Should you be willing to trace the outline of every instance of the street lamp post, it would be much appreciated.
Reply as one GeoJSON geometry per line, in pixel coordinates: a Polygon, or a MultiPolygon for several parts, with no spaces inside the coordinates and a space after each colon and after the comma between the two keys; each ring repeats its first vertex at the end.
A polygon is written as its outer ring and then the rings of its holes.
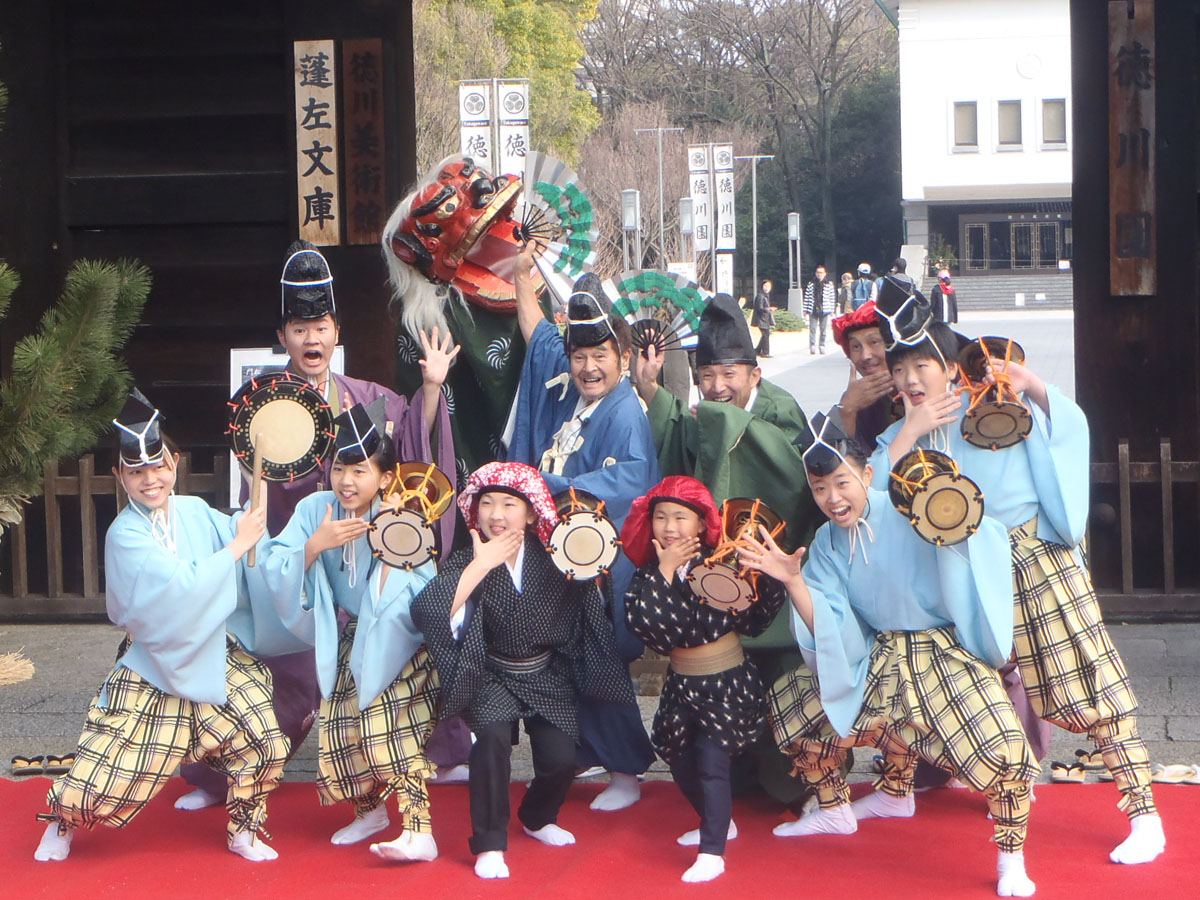
{"type": "Polygon", "coordinates": [[[682,262],[693,262],[693,256],[691,239],[694,232],[694,202],[692,197],[684,197],[679,199],[680,258],[682,262]]]}
{"type": "Polygon", "coordinates": [[[640,192],[636,189],[625,189],[621,193],[622,246],[626,271],[635,268],[642,268],[642,253],[640,227],[641,220],[640,209],[640,192]],[[629,255],[629,238],[632,233],[633,239],[633,263],[629,255]]]}
{"type": "Polygon", "coordinates": [[[657,133],[658,190],[658,200],[660,247],[661,259],[665,262],[667,255],[665,241],[663,172],[663,132],[682,132],[682,128],[655,127],[649,128],[635,129],[635,134],[650,133],[657,133]]]}
{"type": "Polygon", "coordinates": [[[793,310],[798,308],[795,304],[802,303],[802,299],[799,284],[802,274],[800,254],[800,246],[803,225],[801,214],[797,212],[788,212],[787,219],[789,277],[788,307],[793,310]]]}
{"type": "Polygon", "coordinates": [[[757,267],[758,245],[757,212],[757,164],[760,159],[773,159],[774,155],[747,155],[734,157],[740,160],[750,160],[752,164],[752,263],[753,291],[757,292],[759,288],[758,271],[757,267]]]}

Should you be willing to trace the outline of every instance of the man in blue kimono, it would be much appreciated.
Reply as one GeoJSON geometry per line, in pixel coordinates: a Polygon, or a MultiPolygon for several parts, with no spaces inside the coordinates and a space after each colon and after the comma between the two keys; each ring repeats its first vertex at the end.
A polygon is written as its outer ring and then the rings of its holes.
{"type": "MultiPolygon", "coordinates": [[[[604,500],[606,513],[619,530],[633,502],[659,480],[657,457],[648,421],[626,376],[631,350],[629,324],[613,313],[598,277],[590,273],[580,277],[568,302],[566,335],[560,336],[556,327],[543,316],[531,280],[532,248],[527,247],[517,258],[516,289],[518,321],[527,346],[507,459],[536,466],[554,495],[573,487],[604,500]]],[[[580,766],[602,765],[612,773],[611,785],[591,804],[594,809],[614,810],[629,806],[641,797],[637,778],[655,758],[636,703],[618,706],[589,702],[580,708],[580,766]]],[[[619,652],[627,662],[639,657],[644,649],[625,624],[624,597],[635,568],[621,553],[608,576],[611,584],[610,611],[619,652]]]]}

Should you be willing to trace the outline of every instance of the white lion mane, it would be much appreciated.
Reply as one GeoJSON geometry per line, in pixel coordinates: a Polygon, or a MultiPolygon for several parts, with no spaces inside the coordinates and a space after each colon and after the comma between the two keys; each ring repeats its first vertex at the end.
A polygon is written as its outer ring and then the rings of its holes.
{"type": "Polygon", "coordinates": [[[463,159],[460,153],[445,158],[427,171],[414,188],[400,201],[387,222],[381,239],[382,251],[389,273],[392,295],[389,305],[389,312],[416,341],[421,331],[431,332],[436,325],[444,335],[450,331],[444,310],[445,304],[452,298],[470,315],[470,310],[460,291],[450,285],[440,282],[431,282],[420,270],[399,260],[391,248],[391,239],[409,213],[420,190],[437,180],[439,173],[449,164],[463,159]]]}

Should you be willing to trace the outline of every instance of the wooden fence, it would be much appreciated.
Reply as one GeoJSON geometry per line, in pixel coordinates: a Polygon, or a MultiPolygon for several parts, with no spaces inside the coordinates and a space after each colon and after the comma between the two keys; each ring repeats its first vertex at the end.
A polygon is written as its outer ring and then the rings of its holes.
{"type": "MultiPolygon", "coordinates": [[[[1093,503],[1088,549],[1105,617],[1119,619],[1158,618],[1200,618],[1200,462],[1173,460],[1170,439],[1162,439],[1156,461],[1132,461],[1128,441],[1119,443],[1116,463],[1091,464],[1093,503]]],[[[74,474],[63,474],[54,462],[45,467],[44,496],[32,502],[26,521],[6,531],[12,590],[0,594],[0,620],[102,618],[104,608],[97,498],[115,498],[115,480],[111,474],[97,474],[93,455],[79,458],[74,474]],[[31,568],[41,577],[42,571],[30,554],[31,542],[37,556],[44,541],[31,541],[29,520],[44,519],[45,590],[30,591],[31,568]],[[63,513],[64,501],[78,499],[78,531],[63,513]]],[[[181,454],[176,492],[203,496],[218,506],[224,506],[229,474],[227,454],[216,451],[210,472],[193,472],[191,454],[181,454]]],[[[639,671],[658,673],[664,668],[662,660],[642,664],[639,671]]]]}
{"type": "MultiPolygon", "coordinates": [[[[8,596],[0,595],[0,618],[13,619],[36,618],[90,618],[104,614],[104,600],[101,565],[101,545],[98,539],[97,498],[113,498],[117,507],[123,504],[123,496],[117,492],[113,474],[96,474],[95,456],[88,454],[78,459],[75,474],[63,474],[55,462],[47,463],[44,469],[44,494],[30,503],[27,513],[44,510],[45,592],[30,592],[30,573],[35,561],[30,558],[29,514],[21,523],[7,530],[5,540],[9,547],[11,589],[8,596]],[[65,541],[64,536],[68,531],[75,537],[73,528],[68,529],[63,513],[64,498],[78,498],[78,540],[65,541]],[[74,566],[79,566],[78,577],[67,578],[74,566]],[[69,580],[78,590],[69,592],[64,588],[69,580]]],[[[216,452],[211,472],[193,472],[191,453],[181,453],[175,489],[177,493],[202,495],[218,506],[224,506],[229,480],[228,454],[216,452]]]]}

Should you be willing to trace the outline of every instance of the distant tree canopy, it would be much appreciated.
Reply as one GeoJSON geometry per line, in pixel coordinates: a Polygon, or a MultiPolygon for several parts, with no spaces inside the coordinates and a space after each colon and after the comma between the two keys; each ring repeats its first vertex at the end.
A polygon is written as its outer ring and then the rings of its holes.
{"type": "Polygon", "coordinates": [[[418,0],[414,5],[414,42],[417,89],[418,166],[422,171],[458,148],[457,81],[504,76],[530,78],[531,140],[533,147],[574,163],[585,138],[599,124],[599,115],[589,95],[579,87],[575,73],[585,52],[579,33],[596,12],[597,0],[418,0]]]}

